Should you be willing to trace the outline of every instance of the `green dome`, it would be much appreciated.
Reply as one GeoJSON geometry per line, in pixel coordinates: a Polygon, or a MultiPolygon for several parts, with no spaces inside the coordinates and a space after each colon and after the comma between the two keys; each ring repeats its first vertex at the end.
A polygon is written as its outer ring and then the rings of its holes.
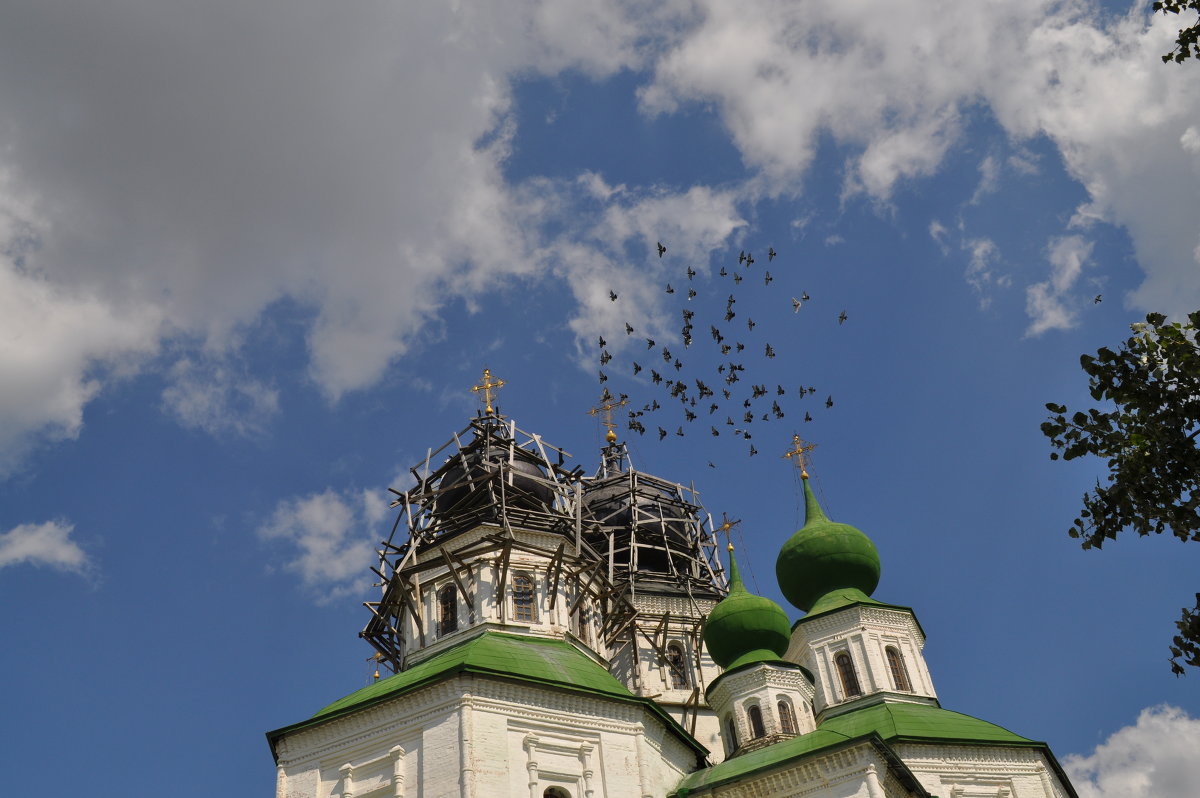
{"type": "Polygon", "coordinates": [[[755,595],[746,590],[741,580],[735,557],[730,551],[730,571],[731,581],[729,594],[711,610],[703,634],[704,641],[713,660],[721,667],[727,669],[758,661],[779,659],[786,653],[790,640],[790,625],[787,615],[779,605],[769,599],[755,595]]]}
{"type": "Polygon", "coordinates": [[[784,595],[793,605],[808,613],[822,597],[833,591],[850,589],[860,591],[868,597],[875,588],[880,578],[880,560],[875,546],[865,534],[850,525],[830,521],[823,513],[808,483],[805,479],[806,523],[783,546],[776,563],[777,580],[784,595]]]}

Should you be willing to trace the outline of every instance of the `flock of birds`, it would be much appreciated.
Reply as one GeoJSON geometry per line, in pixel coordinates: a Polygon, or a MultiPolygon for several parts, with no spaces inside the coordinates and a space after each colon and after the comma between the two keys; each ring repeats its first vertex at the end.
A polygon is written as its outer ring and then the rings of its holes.
{"type": "MultiPolygon", "coordinates": [[[[685,430],[706,427],[713,438],[728,435],[748,442],[750,457],[758,453],[753,441],[752,425],[784,419],[789,411],[788,399],[794,396],[801,399],[816,393],[816,388],[806,384],[790,388],[775,379],[755,382],[758,367],[776,358],[776,346],[754,334],[759,323],[739,308],[736,293],[728,293],[723,314],[716,311],[711,319],[696,320],[696,309],[704,309],[705,302],[682,306],[680,336],[684,350],[692,350],[699,336],[713,354],[720,353],[713,368],[713,358],[696,358],[706,362],[703,373],[686,366],[678,351],[645,336],[645,349],[627,364],[632,377],[648,381],[660,395],[640,407],[631,406],[626,392],[614,397],[607,386],[609,364],[614,358],[603,335],[598,340],[602,405],[608,409],[627,408],[627,428],[641,436],[649,433],[660,441],[671,435],[685,437],[685,430]],[[680,409],[684,420],[678,424],[665,421],[666,411],[680,409]]],[[[752,267],[757,262],[752,253],[742,250],[734,267],[721,266],[718,275],[731,281],[734,291],[753,274],[752,267]]],[[[699,296],[695,270],[689,265],[678,290],[668,281],[664,287],[665,294],[684,296],[689,304],[699,296]]],[[[791,312],[796,315],[811,298],[805,290],[797,297],[791,297],[791,312]]],[[[768,289],[775,279],[766,267],[759,278],[768,289]]],[[[625,335],[632,339],[638,331],[628,320],[624,324],[625,335]]],[[[769,265],[779,256],[772,246],[766,256],[769,265]]],[[[657,254],[661,260],[667,252],[667,247],[658,241],[657,254]]],[[[839,326],[849,319],[845,309],[836,316],[839,326]]],[[[617,303],[620,294],[609,289],[609,300],[617,303]]],[[[826,409],[834,407],[832,394],[823,401],[826,409]]],[[[812,422],[811,411],[806,409],[802,420],[812,422]]],[[[631,348],[625,343],[620,350],[631,348]]]]}

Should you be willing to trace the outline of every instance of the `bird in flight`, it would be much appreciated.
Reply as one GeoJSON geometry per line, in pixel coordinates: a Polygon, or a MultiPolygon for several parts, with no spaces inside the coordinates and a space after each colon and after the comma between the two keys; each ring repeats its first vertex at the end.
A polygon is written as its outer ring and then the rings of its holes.
{"type": "Polygon", "coordinates": [[[793,297],[792,300],[793,312],[797,314],[801,306],[801,302],[793,297]]]}
{"type": "Polygon", "coordinates": [[[661,384],[663,377],[655,371],[656,370],[651,369],[652,381],[656,384],[661,384]]]}
{"type": "Polygon", "coordinates": [[[610,300],[615,302],[618,297],[618,294],[610,289],[609,296],[610,300]]]}
{"type": "Polygon", "coordinates": [[[1097,294],[1094,298],[1093,303],[1097,304],[1101,303],[1102,299],[1102,295],[1101,294],[1097,294]]]}
{"type": "Polygon", "coordinates": [[[633,374],[636,375],[643,369],[637,362],[633,362],[633,374]]]}
{"type": "Polygon", "coordinates": [[[754,456],[758,453],[756,448],[755,448],[753,444],[751,444],[750,449],[750,456],[754,456]]]}
{"type": "Polygon", "coordinates": [[[735,284],[740,284],[743,278],[742,278],[740,274],[735,273],[734,276],[734,280],[735,284]]]}
{"type": "Polygon", "coordinates": [[[687,269],[686,273],[689,280],[693,279],[696,274],[696,272],[689,266],[687,269]]]}
{"type": "Polygon", "coordinates": [[[647,344],[647,348],[648,350],[652,349],[656,346],[656,342],[650,338],[646,338],[647,344]]]}
{"type": "Polygon", "coordinates": [[[810,296],[806,293],[808,292],[802,292],[801,301],[805,302],[810,300],[810,296]]]}
{"type": "Polygon", "coordinates": [[[661,242],[657,242],[657,247],[658,255],[661,259],[665,253],[667,249],[661,242]]]}
{"type": "Polygon", "coordinates": [[[833,404],[833,401],[831,395],[826,398],[827,399],[825,403],[826,408],[832,408],[833,404]]]}
{"type": "Polygon", "coordinates": [[[604,348],[606,345],[606,341],[601,335],[598,340],[600,348],[604,348]]]}
{"type": "Polygon", "coordinates": [[[764,278],[764,284],[769,285],[773,280],[773,278],[769,271],[766,271],[764,278]]]}
{"type": "Polygon", "coordinates": [[[671,294],[675,293],[675,289],[668,283],[665,289],[665,293],[670,294],[671,294]]]}
{"type": "Polygon", "coordinates": [[[839,313],[838,319],[839,325],[845,322],[848,318],[847,314],[845,310],[844,310],[839,313]]]}
{"type": "Polygon", "coordinates": [[[765,356],[768,358],[775,358],[775,352],[772,346],[767,342],[765,352],[765,356]]]}
{"type": "Polygon", "coordinates": [[[810,422],[813,420],[810,413],[806,411],[804,421],[806,422],[810,422]]]}
{"type": "Polygon", "coordinates": [[[723,277],[727,276],[727,272],[724,266],[723,265],[720,269],[719,274],[722,278],[723,277]]]}
{"type": "Polygon", "coordinates": [[[631,335],[635,330],[627,321],[625,324],[625,330],[627,335],[631,335]]]}
{"type": "Polygon", "coordinates": [[[768,258],[769,262],[772,261],[777,254],[773,247],[769,247],[768,254],[768,258]]]}
{"type": "Polygon", "coordinates": [[[753,319],[748,319],[748,329],[752,331],[755,326],[756,326],[756,322],[753,321],[753,319]]]}
{"type": "Polygon", "coordinates": [[[688,293],[688,299],[689,301],[695,297],[697,293],[695,289],[689,288],[688,293]]]}
{"type": "Polygon", "coordinates": [[[659,425],[658,430],[659,441],[663,440],[667,436],[668,432],[663,428],[659,425]]]}
{"type": "Polygon", "coordinates": [[[739,265],[745,263],[746,259],[746,254],[744,250],[742,250],[739,255],[738,260],[739,265]]]}
{"type": "Polygon", "coordinates": [[[611,354],[606,351],[608,350],[602,350],[600,361],[602,365],[606,365],[612,358],[611,354]]]}

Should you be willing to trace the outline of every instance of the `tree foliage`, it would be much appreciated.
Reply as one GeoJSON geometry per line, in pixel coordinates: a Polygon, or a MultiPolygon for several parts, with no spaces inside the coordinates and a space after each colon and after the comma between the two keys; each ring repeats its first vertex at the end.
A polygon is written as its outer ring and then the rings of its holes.
{"type": "MultiPolygon", "coordinates": [[[[1164,63],[1174,62],[1181,63],[1188,58],[1200,58],[1200,18],[1194,24],[1179,30],[1174,49],[1161,57],[1164,63]]],[[[1200,0],[1157,0],[1153,5],[1153,11],[1165,14],[1178,14],[1191,10],[1200,13],[1200,0]]]]}
{"type": "MultiPolygon", "coordinates": [[[[1132,325],[1133,335],[1114,351],[1106,347],[1081,358],[1081,366],[1089,378],[1090,397],[1110,408],[1071,412],[1064,406],[1052,403],[1045,405],[1053,415],[1040,427],[1055,449],[1050,458],[1070,460],[1090,454],[1107,460],[1108,482],[1083,495],[1083,509],[1068,532],[1087,549],[1099,547],[1128,528],[1143,536],[1168,531],[1182,541],[1200,541],[1200,399],[1200,311],[1188,315],[1188,323],[1168,322],[1162,314],[1148,314],[1146,322],[1132,325]]],[[[1200,593],[1194,609],[1185,608],[1170,649],[1172,672],[1182,674],[1184,665],[1200,667],[1200,593]]]]}

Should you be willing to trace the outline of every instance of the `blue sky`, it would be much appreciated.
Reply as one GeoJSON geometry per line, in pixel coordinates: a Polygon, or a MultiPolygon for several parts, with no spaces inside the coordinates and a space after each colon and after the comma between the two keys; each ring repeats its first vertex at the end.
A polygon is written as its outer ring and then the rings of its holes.
{"type": "MultiPolygon", "coordinates": [[[[1049,742],[1087,797],[1200,792],[1188,755],[1200,742],[1198,674],[1172,678],[1165,659],[1174,620],[1196,591],[1200,551],[1169,538],[1124,540],[1084,553],[1065,534],[1101,464],[1049,462],[1044,402],[1087,403],[1078,355],[1122,340],[1148,310],[1180,314],[1200,307],[1195,208],[1200,207],[1200,95],[1192,65],[1162,66],[1173,24],[1120,4],[899,2],[882,15],[869,3],[634,3],[325,5],[301,2],[174,7],[133,1],[111,8],[57,2],[12,3],[0,37],[0,614],[6,707],[0,765],[52,773],[69,744],[72,770],[101,785],[170,778],[178,795],[269,794],[275,776],[262,732],[296,721],[367,680],[369,648],[359,640],[376,544],[390,529],[386,490],[476,411],[470,390],[485,366],[508,381],[500,409],[593,470],[604,430],[585,413],[598,399],[596,337],[610,340],[609,388],[640,404],[663,395],[630,365],[649,367],[643,332],[684,360],[681,376],[718,380],[709,333],[733,291],[747,348],[743,381],[785,385],[784,418],[753,422],[754,446],[662,410],[644,437],[622,429],[638,468],[696,486],[711,513],[740,518],[742,561],[752,587],[776,599],[774,554],[802,520],[795,473],[781,456],[794,432],[818,444],[809,470],[828,513],[873,537],[885,567],[876,598],[914,607],[929,637],[926,653],[943,704],[1049,742]],[[757,260],[739,287],[722,277],[744,249],[757,260]],[[678,313],[695,310],[696,343],[683,349],[678,313]],[[689,432],[658,441],[656,425],[689,432]]],[[[72,793],[68,780],[41,785],[48,796],[72,793]]]]}

